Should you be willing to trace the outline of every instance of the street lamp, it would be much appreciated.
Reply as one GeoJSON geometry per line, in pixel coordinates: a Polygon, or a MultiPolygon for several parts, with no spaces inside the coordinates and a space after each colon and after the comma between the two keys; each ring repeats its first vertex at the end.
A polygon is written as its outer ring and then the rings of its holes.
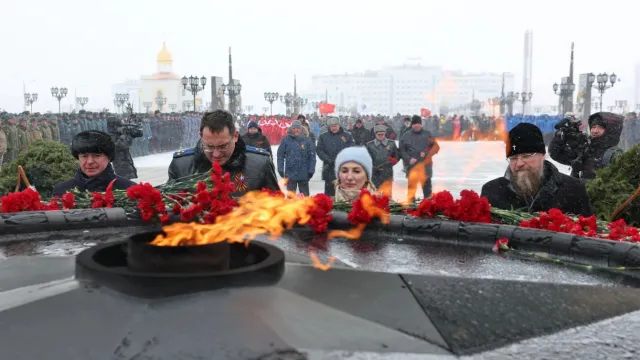
{"type": "Polygon", "coordinates": [[[129,99],[129,94],[127,93],[116,93],[114,102],[121,112],[124,112],[123,106],[129,99]]]}
{"type": "Polygon", "coordinates": [[[502,101],[506,105],[509,112],[511,115],[513,112],[513,104],[517,99],[519,95],[519,93],[514,93],[513,91],[509,91],[507,95],[502,101]]]}
{"type": "Polygon", "coordinates": [[[160,97],[160,94],[158,94],[155,99],[154,99],[157,106],[161,113],[163,111],[163,107],[167,102],[167,98],[165,97],[160,97]]]}
{"type": "Polygon", "coordinates": [[[521,94],[516,93],[516,100],[522,102],[522,110],[523,110],[522,114],[525,115],[525,107],[526,103],[530,102],[533,94],[531,92],[527,93],[523,91],[521,94]]]}
{"type": "Polygon", "coordinates": [[[68,91],[66,87],[59,88],[57,87],[52,87],[51,89],[51,93],[53,97],[57,99],[59,103],[59,115],[61,112],[61,100],[67,95],[68,91]]]}
{"type": "Polygon", "coordinates": [[[495,118],[495,108],[501,104],[502,100],[498,97],[493,97],[495,98],[490,98],[489,97],[488,102],[492,109],[492,113],[495,118]]]}
{"type": "Polygon", "coordinates": [[[32,112],[32,104],[37,101],[38,97],[38,95],[37,93],[33,93],[29,94],[30,93],[25,93],[24,96],[25,101],[25,105],[27,105],[27,103],[30,107],[30,112],[32,112]]]}
{"type": "Polygon", "coordinates": [[[153,104],[151,101],[146,101],[142,103],[145,108],[147,113],[148,113],[153,104]]]}
{"type": "Polygon", "coordinates": [[[185,89],[193,94],[193,106],[194,112],[196,111],[195,107],[196,101],[196,97],[197,93],[205,88],[208,79],[204,75],[200,78],[192,75],[188,79],[185,75],[181,80],[182,84],[185,89]]]}
{"type": "Polygon", "coordinates": [[[301,112],[304,107],[308,103],[308,99],[299,97],[296,95],[294,99],[294,104],[298,106],[299,107],[301,112]]]}
{"type": "Polygon", "coordinates": [[[222,84],[221,86],[223,93],[224,94],[228,94],[229,98],[229,112],[233,113],[234,115],[236,110],[235,108],[236,104],[235,97],[239,95],[241,93],[242,85],[239,83],[232,83],[228,84],[222,84]]]}
{"type": "Polygon", "coordinates": [[[191,106],[194,106],[194,102],[189,100],[184,100],[182,106],[183,104],[183,110],[184,112],[186,108],[187,109],[191,108],[191,106]]]}
{"type": "Polygon", "coordinates": [[[606,73],[602,73],[595,76],[592,72],[587,76],[588,86],[593,86],[591,87],[596,88],[600,95],[599,108],[602,112],[603,100],[603,95],[606,90],[613,87],[617,80],[617,76],[613,72],[610,76],[606,73]],[[610,83],[610,85],[607,84],[610,83]]]}
{"type": "Polygon", "coordinates": [[[291,93],[286,93],[285,95],[281,95],[280,97],[280,101],[285,104],[286,110],[286,114],[288,117],[291,113],[291,109],[290,108],[292,105],[294,97],[291,93]]]}
{"type": "Polygon", "coordinates": [[[83,110],[84,108],[84,107],[88,102],[89,101],[88,97],[76,97],[76,102],[80,105],[83,110]]]}
{"type": "Polygon", "coordinates": [[[248,105],[246,106],[245,107],[245,111],[250,114],[252,112],[253,108],[253,106],[248,105]]]}
{"type": "Polygon", "coordinates": [[[567,100],[573,93],[575,89],[575,83],[562,83],[559,85],[555,82],[552,87],[554,93],[560,97],[560,114],[564,114],[567,100]],[[560,91],[558,94],[558,90],[560,91]]]}
{"type": "Polygon", "coordinates": [[[265,100],[270,103],[271,115],[273,115],[272,107],[273,103],[274,102],[280,97],[279,93],[275,92],[265,92],[264,95],[265,100]]]}
{"type": "Polygon", "coordinates": [[[177,105],[178,104],[170,104],[168,105],[169,107],[172,111],[172,112],[176,109],[177,105]]]}

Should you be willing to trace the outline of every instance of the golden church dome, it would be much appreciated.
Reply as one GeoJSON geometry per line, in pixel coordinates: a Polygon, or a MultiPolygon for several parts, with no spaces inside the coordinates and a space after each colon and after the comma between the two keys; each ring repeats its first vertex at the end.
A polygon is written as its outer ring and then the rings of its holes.
{"type": "Polygon", "coordinates": [[[167,50],[165,41],[164,43],[163,41],[163,46],[160,52],[158,53],[157,58],[157,62],[172,62],[172,57],[171,53],[167,50]]]}

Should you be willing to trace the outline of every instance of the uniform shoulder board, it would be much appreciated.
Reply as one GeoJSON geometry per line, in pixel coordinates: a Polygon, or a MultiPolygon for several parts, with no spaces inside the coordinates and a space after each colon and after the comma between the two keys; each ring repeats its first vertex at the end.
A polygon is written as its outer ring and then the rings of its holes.
{"type": "Polygon", "coordinates": [[[246,152],[256,153],[259,154],[266,155],[270,155],[270,154],[266,149],[250,146],[246,146],[246,152]]]}
{"type": "Polygon", "coordinates": [[[174,152],[173,157],[174,158],[179,158],[184,156],[193,155],[195,152],[195,148],[187,148],[189,149],[185,149],[174,152]]]}

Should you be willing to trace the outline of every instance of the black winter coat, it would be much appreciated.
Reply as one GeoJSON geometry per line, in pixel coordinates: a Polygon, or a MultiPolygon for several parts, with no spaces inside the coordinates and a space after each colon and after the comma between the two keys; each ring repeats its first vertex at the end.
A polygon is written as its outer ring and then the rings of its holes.
{"type": "Polygon", "coordinates": [[[258,129],[258,133],[254,134],[247,133],[242,136],[242,138],[246,146],[248,146],[265,149],[273,156],[271,146],[267,137],[263,134],[261,129],[258,129]]]}
{"type": "Polygon", "coordinates": [[[350,133],[345,131],[341,126],[340,130],[335,134],[330,131],[325,132],[320,134],[316,149],[317,156],[323,161],[322,176],[322,180],[327,181],[332,181],[336,180],[334,165],[338,153],[345,148],[354,146],[354,142],[350,133]]]}
{"type": "MultiPolygon", "coordinates": [[[[364,146],[370,139],[370,131],[363,126],[361,127],[354,126],[350,131],[356,146],[364,146]]],[[[357,120],[356,125],[358,122],[362,123],[362,121],[361,120],[357,120]]]]}
{"type": "Polygon", "coordinates": [[[606,124],[605,132],[601,137],[593,138],[582,155],[577,150],[578,144],[563,140],[558,130],[548,147],[549,154],[552,159],[564,165],[571,165],[574,160],[582,156],[582,167],[572,167],[571,176],[589,180],[595,178],[597,170],[609,165],[614,161],[616,157],[622,154],[622,150],[617,148],[623,128],[623,116],[611,113],[601,112],[591,116],[589,120],[589,126],[591,126],[593,121],[593,116],[598,114],[602,117],[606,124]],[[605,163],[604,158],[606,151],[611,148],[611,156],[609,163],[605,163]]]}
{"type": "Polygon", "coordinates": [[[119,176],[128,179],[133,179],[137,178],[137,169],[135,168],[133,160],[130,153],[130,149],[134,138],[142,137],[143,133],[141,128],[125,126],[127,127],[120,127],[114,131],[109,131],[116,148],[115,157],[112,161],[115,173],[119,176]]]}
{"type": "Polygon", "coordinates": [[[589,216],[593,215],[593,211],[584,185],[580,180],[561,173],[558,170],[552,163],[544,161],[544,176],[542,188],[534,198],[530,199],[519,198],[510,183],[510,175],[508,171],[505,176],[490,181],[483,185],[481,195],[487,197],[492,207],[508,210],[515,210],[529,212],[534,212],[547,211],[553,208],[557,208],[566,213],[578,215],[589,216]]]}
{"type": "MultiPolygon", "coordinates": [[[[229,172],[231,181],[235,183],[237,189],[231,194],[235,197],[240,197],[250,191],[261,190],[264,188],[275,191],[280,190],[277,180],[273,163],[270,155],[266,150],[253,147],[247,147],[241,136],[236,143],[234,151],[231,157],[222,167],[223,171],[229,172]]],[[[174,153],[172,162],[169,166],[169,182],[185,180],[194,175],[208,172],[212,167],[212,163],[207,159],[198,142],[195,148],[186,149],[174,153]]]]}
{"type": "Polygon", "coordinates": [[[81,191],[98,192],[105,192],[107,187],[112,180],[116,179],[113,188],[115,190],[125,190],[137,184],[129,180],[116,175],[111,164],[110,163],[103,172],[91,178],[88,177],[78,168],[74,177],[70,180],[64,181],[56,184],[52,193],[52,197],[57,196],[59,197],[75,188],[81,191]]]}

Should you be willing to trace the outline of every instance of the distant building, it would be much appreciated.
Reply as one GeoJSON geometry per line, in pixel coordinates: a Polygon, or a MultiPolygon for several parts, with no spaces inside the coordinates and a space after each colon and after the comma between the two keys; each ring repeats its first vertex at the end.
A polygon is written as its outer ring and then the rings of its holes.
{"type": "MultiPolygon", "coordinates": [[[[446,71],[436,66],[423,66],[419,64],[406,64],[401,66],[389,67],[376,71],[369,71],[362,73],[348,73],[336,75],[313,75],[310,88],[306,91],[301,92],[301,96],[308,98],[310,103],[327,100],[339,107],[355,107],[363,113],[394,115],[398,113],[403,114],[418,114],[421,108],[428,108],[434,113],[438,113],[441,105],[452,107],[469,104],[474,98],[484,102],[501,94],[503,73],[479,73],[467,74],[460,72],[446,71]]],[[[505,73],[505,93],[514,90],[514,74],[505,73]]]]}
{"type": "MultiPolygon", "coordinates": [[[[181,83],[181,77],[173,72],[173,58],[171,53],[167,49],[164,42],[162,48],[157,55],[156,64],[156,72],[151,75],[144,75],[136,80],[130,80],[120,83],[112,85],[112,96],[115,100],[115,94],[120,93],[124,93],[129,94],[129,101],[136,112],[146,112],[145,104],[151,104],[149,111],[159,110],[165,112],[179,111],[183,109],[184,101],[194,102],[192,94],[184,89],[181,83]],[[155,99],[166,99],[165,105],[155,99]]],[[[197,107],[203,104],[199,92],[195,102],[197,107]]],[[[188,107],[192,108],[193,104],[188,107]]]]}

